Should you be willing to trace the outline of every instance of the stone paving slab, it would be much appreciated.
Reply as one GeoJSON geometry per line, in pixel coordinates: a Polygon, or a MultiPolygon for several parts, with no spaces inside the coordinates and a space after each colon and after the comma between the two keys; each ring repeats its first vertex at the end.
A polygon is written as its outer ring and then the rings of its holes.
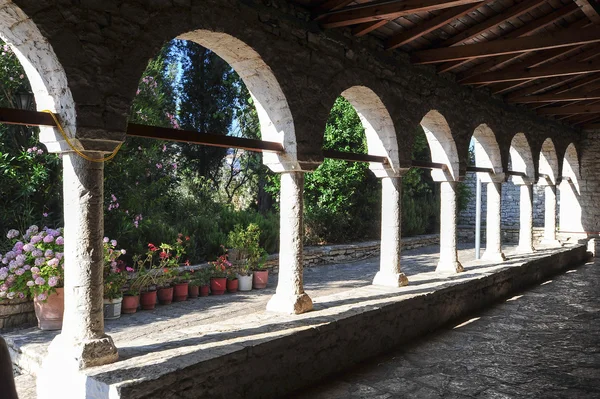
{"type": "MultiPolygon", "coordinates": [[[[224,296],[202,298],[125,316],[116,321],[107,321],[106,328],[119,348],[121,359],[115,364],[89,369],[87,374],[107,384],[116,383],[125,379],[131,381],[142,380],[158,373],[173,371],[198,362],[238,351],[245,347],[255,347],[259,344],[284,335],[295,334],[304,329],[311,329],[318,325],[320,320],[325,324],[340,317],[342,306],[344,318],[350,314],[363,312],[370,307],[381,307],[386,300],[397,301],[400,294],[405,299],[471,279],[478,278],[516,265],[532,257],[542,257],[556,251],[551,249],[539,251],[534,255],[512,255],[509,262],[499,265],[495,265],[473,260],[473,250],[465,245],[459,252],[459,256],[467,271],[458,275],[442,276],[434,272],[438,257],[438,247],[429,247],[403,252],[403,270],[411,280],[410,286],[396,289],[370,286],[370,282],[378,269],[378,257],[351,263],[324,266],[306,269],[305,278],[306,290],[313,299],[317,311],[298,316],[276,315],[264,311],[266,303],[273,293],[276,282],[272,280],[268,289],[224,296]],[[152,368],[160,363],[160,370],[152,368]]],[[[44,332],[31,329],[8,334],[6,339],[22,352],[19,365],[29,371],[35,373],[37,364],[55,333],[44,332]]]]}
{"type": "Polygon", "coordinates": [[[600,259],[555,277],[530,290],[521,293],[496,306],[473,315],[469,319],[393,351],[385,356],[380,356],[354,369],[313,388],[291,396],[296,399],[389,398],[407,397],[414,398],[568,398],[587,399],[600,398],[600,259]]]}

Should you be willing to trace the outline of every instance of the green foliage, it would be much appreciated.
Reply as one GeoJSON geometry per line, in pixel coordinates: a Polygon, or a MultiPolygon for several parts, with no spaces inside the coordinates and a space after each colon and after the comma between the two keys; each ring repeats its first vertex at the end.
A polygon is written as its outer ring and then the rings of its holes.
{"type": "MultiPolygon", "coordinates": [[[[12,227],[24,231],[30,224],[53,225],[62,224],[62,170],[60,158],[54,154],[48,154],[38,140],[38,129],[21,126],[1,124],[0,129],[0,231],[6,231],[12,227]]],[[[13,51],[7,45],[2,44],[0,59],[0,107],[19,108],[18,96],[29,93],[32,100],[31,89],[22,67],[13,51]]],[[[28,107],[33,108],[32,103],[28,107]]]]}
{"type": "Polygon", "coordinates": [[[247,275],[252,270],[258,270],[263,269],[267,253],[260,245],[260,240],[261,230],[257,223],[250,223],[246,228],[238,224],[234,228],[228,235],[227,244],[229,248],[234,248],[243,253],[243,257],[240,272],[247,275]]]}

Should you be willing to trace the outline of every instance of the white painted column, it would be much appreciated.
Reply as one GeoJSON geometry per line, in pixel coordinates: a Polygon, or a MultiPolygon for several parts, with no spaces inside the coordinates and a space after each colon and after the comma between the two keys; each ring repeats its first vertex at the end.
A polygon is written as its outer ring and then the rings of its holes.
{"type": "Polygon", "coordinates": [[[104,333],[103,302],[103,163],[88,162],[74,153],[65,153],[63,157],[63,188],[65,217],[65,270],[64,293],[65,298],[63,328],[61,333],[54,339],[49,347],[47,356],[38,375],[38,399],[56,397],[56,386],[68,387],[62,396],[75,397],[86,390],[85,376],[76,372],[83,368],[111,363],[118,359],[118,352],[111,338],[104,333]]]}
{"type": "Polygon", "coordinates": [[[374,285],[397,287],[403,286],[408,284],[408,279],[401,271],[401,208],[402,196],[401,192],[402,184],[402,177],[385,177],[380,180],[382,180],[382,211],[381,234],[380,269],[373,281],[374,285]]]}
{"type": "Polygon", "coordinates": [[[545,217],[544,230],[544,237],[541,244],[548,246],[560,246],[560,242],[556,238],[556,185],[546,185],[544,189],[545,207],[545,212],[544,219],[545,217]]]}
{"type": "Polygon", "coordinates": [[[485,251],[481,260],[501,262],[506,259],[502,252],[501,243],[501,183],[495,182],[489,182],[487,185],[487,202],[486,225],[486,246],[485,251]]]}
{"type": "Polygon", "coordinates": [[[304,176],[303,172],[285,172],[281,174],[280,211],[280,242],[279,265],[278,283],[275,295],[269,301],[267,305],[268,311],[296,314],[304,313],[313,309],[313,303],[309,296],[303,290],[303,238],[304,234],[303,217],[303,198],[304,176]]]}
{"type": "Polygon", "coordinates": [[[451,181],[440,181],[441,200],[440,229],[440,259],[436,268],[436,272],[449,273],[456,273],[464,271],[463,267],[458,260],[457,253],[457,213],[456,190],[457,182],[451,181]]]}
{"type": "Polygon", "coordinates": [[[519,242],[516,251],[520,253],[529,253],[534,251],[533,244],[533,209],[532,184],[520,184],[520,219],[519,242]]]}

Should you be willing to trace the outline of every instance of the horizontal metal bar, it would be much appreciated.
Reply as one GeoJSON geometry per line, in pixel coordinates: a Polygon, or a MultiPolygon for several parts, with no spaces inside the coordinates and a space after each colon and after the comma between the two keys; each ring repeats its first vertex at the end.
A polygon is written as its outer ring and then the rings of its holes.
{"type": "Polygon", "coordinates": [[[446,164],[441,163],[437,163],[425,161],[415,160],[411,160],[411,165],[412,167],[428,169],[445,169],[447,168],[446,164]]]}
{"type": "Polygon", "coordinates": [[[467,166],[466,171],[471,172],[478,172],[485,173],[494,174],[494,173],[493,169],[489,168],[484,168],[471,166],[467,166]]]}
{"type": "Polygon", "coordinates": [[[237,148],[259,152],[267,151],[274,152],[284,152],[283,146],[280,143],[244,138],[204,133],[199,133],[195,131],[181,130],[134,124],[130,123],[127,127],[127,136],[148,138],[190,143],[229,148],[237,148]]]}
{"type": "Polygon", "coordinates": [[[527,177],[527,176],[524,172],[512,171],[506,171],[506,173],[507,175],[523,177],[527,177]]]}
{"type": "Polygon", "coordinates": [[[328,158],[342,160],[353,162],[370,162],[387,164],[388,162],[387,157],[365,154],[361,154],[346,152],[331,150],[322,150],[323,154],[325,158],[328,158]]]}
{"type": "Polygon", "coordinates": [[[57,127],[52,117],[49,113],[35,111],[31,111],[9,108],[0,108],[0,123],[33,126],[46,126],[57,127]]]}

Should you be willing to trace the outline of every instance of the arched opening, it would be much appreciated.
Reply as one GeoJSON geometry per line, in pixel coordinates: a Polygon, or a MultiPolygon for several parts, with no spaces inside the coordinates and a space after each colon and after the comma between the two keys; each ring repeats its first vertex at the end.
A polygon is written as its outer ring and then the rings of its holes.
{"type": "MultiPolygon", "coordinates": [[[[500,150],[494,134],[492,130],[485,123],[477,127],[474,132],[472,137],[475,157],[475,166],[481,168],[492,169],[494,174],[498,174],[502,173],[502,164],[500,150]]],[[[489,174],[482,174],[481,178],[487,178],[489,174]]]]}
{"type": "Polygon", "coordinates": [[[511,176],[511,183],[506,185],[506,190],[505,197],[508,201],[504,209],[506,214],[510,220],[519,223],[519,244],[518,251],[524,253],[533,251],[533,189],[532,185],[535,178],[535,172],[532,154],[527,138],[523,133],[517,133],[511,140],[509,170],[523,174],[511,176]],[[519,198],[519,205],[515,206],[516,198],[519,198]]]}
{"type": "Polygon", "coordinates": [[[579,159],[575,146],[572,142],[567,148],[564,157],[562,171],[561,181],[559,185],[559,196],[560,201],[559,208],[559,231],[561,235],[585,237],[584,229],[582,223],[582,212],[580,202],[580,186],[579,188],[580,174],[579,159]]]}
{"type": "Polygon", "coordinates": [[[556,228],[557,208],[556,183],[558,182],[560,175],[556,150],[552,139],[547,138],[542,145],[539,157],[539,178],[538,185],[544,186],[544,238],[542,242],[545,245],[550,245],[554,246],[559,244],[556,238],[556,228]]]}
{"type": "Polygon", "coordinates": [[[539,160],[539,166],[540,182],[545,181],[549,184],[555,185],[559,176],[558,164],[558,160],[555,147],[553,142],[551,138],[547,138],[543,143],[541,149],[539,160]]]}
{"type": "Polygon", "coordinates": [[[434,109],[425,115],[420,123],[425,133],[431,154],[431,160],[435,163],[441,163],[446,165],[446,171],[436,170],[431,171],[435,181],[458,181],[459,175],[459,162],[457,149],[448,124],[444,116],[434,109]]]}
{"type": "Polygon", "coordinates": [[[531,183],[535,177],[535,172],[532,153],[527,139],[524,133],[517,133],[513,138],[511,142],[510,153],[510,164],[509,169],[513,171],[522,173],[526,175],[526,177],[522,176],[512,176],[511,178],[514,183],[523,183],[527,178],[531,183]]]}

